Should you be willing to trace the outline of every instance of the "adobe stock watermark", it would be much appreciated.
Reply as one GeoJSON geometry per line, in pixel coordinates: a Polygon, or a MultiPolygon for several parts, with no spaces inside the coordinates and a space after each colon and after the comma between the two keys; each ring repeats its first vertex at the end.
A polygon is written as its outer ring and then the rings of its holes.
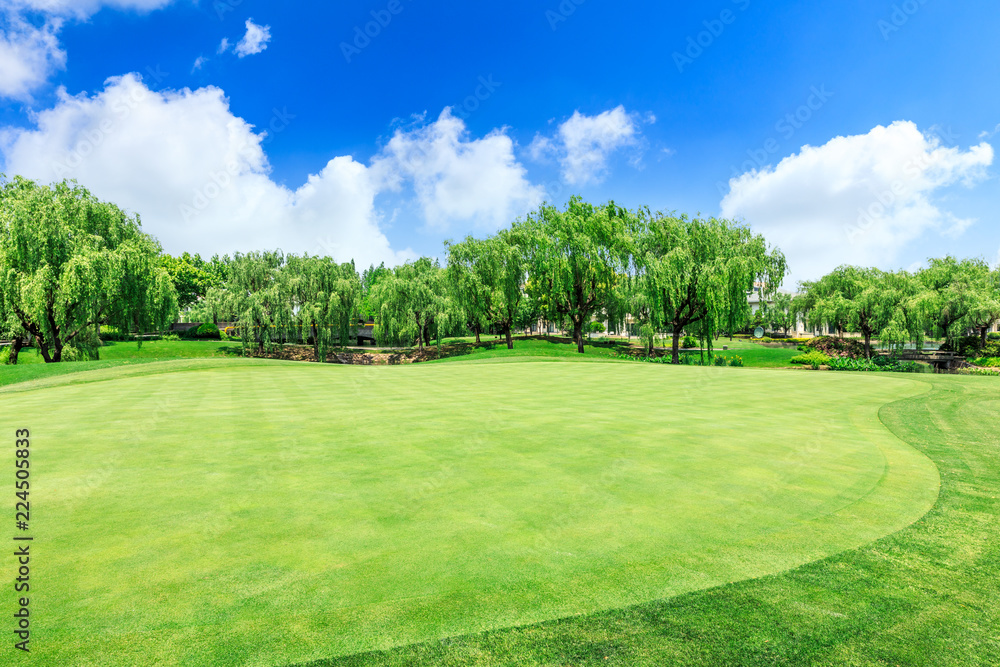
{"type": "Polygon", "coordinates": [[[128,118],[137,107],[148,99],[151,92],[157,90],[170,73],[164,72],[158,64],[156,67],[147,67],[146,72],[149,76],[148,83],[144,76],[143,84],[132,90],[126,98],[113,103],[111,107],[112,117],[104,118],[94,128],[83,131],[82,136],[65,158],[52,164],[56,180],[66,179],[99,147],[113,134],[121,122],[128,118]]]}
{"type": "MultiPolygon", "coordinates": [[[[185,223],[199,215],[232,184],[234,178],[240,174],[243,170],[239,162],[231,159],[225,166],[224,171],[210,172],[208,182],[196,190],[190,202],[180,204],[179,211],[185,223]]],[[[277,134],[282,133],[297,116],[288,112],[287,108],[280,109],[274,108],[266,136],[260,142],[259,146],[265,146],[271,142],[277,134]]],[[[243,143],[236,152],[242,155],[249,155],[257,144],[243,143]]]]}
{"type": "MultiPolygon", "coordinates": [[[[728,26],[736,22],[738,15],[733,9],[726,8],[720,12],[718,18],[703,21],[704,30],[688,37],[686,49],[682,52],[676,50],[672,55],[675,65],[681,74],[710,48],[715,44],[716,40],[722,36],[728,26]]],[[[731,0],[740,12],[744,12],[751,6],[751,0],[731,0]]]]}
{"type": "MultiPolygon", "coordinates": [[[[738,167],[731,167],[731,178],[737,178],[743,174],[754,170],[758,170],[771,163],[771,158],[781,152],[782,144],[778,137],[787,142],[791,140],[827,103],[835,94],[827,89],[826,84],[812,86],[806,99],[803,104],[777,121],[774,128],[778,135],[767,139],[760,148],[746,150],[748,159],[738,167]]],[[[719,181],[717,187],[722,197],[728,194],[728,184],[719,181]]]]}
{"type": "Polygon", "coordinates": [[[491,73],[489,76],[479,76],[478,83],[473,93],[462,100],[460,104],[452,106],[452,114],[463,120],[467,120],[471,115],[481,107],[482,103],[490,99],[495,92],[503,85],[502,82],[496,81],[491,73]]]}
{"type": "Polygon", "coordinates": [[[356,56],[360,55],[391,23],[393,19],[404,11],[405,6],[401,0],[390,0],[384,9],[370,11],[372,19],[363,25],[355,26],[351,42],[344,41],[340,42],[340,48],[346,62],[350,64],[356,56]]]}
{"type": "Polygon", "coordinates": [[[213,0],[212,7],[216,13],[219,20],[224,20],[226,15],[227,14],[232,12],[243,3],[243,0],[213,0]]]}
{"type": "Polygon", "coordinates": [[[552,30],[556,31],[562,23],[566,22],[586,0],[562,0],[555,10],[550,9],[545,12],[545,17],[549,23],[552,30]]]}
{"type": "MultiPolygon", "coordinates": [[[[932,158],[926,152],[917,158],[909,160],[903,165],[903,178],[894,180],[888,187],[874,194],[871,204],[858,208],[858,216],[854,223],[845,225],[844,230],[850,244],[854,245],[872,229],[886,220],[887,215],[896,204],[913,194],[912,186],[933,166],[932,158]]],[[[950,128],[934,127],[927,134],[936,141],[937,145],[956,146],[959,138],[950,128]]]]}
{"type": "Polygon", "coordinates": [[[893,5],[893,10],[887,19],[881,19],[877,22],[877,26],[885,41],[889,41],[892,35],[901,30],[909,21],[912,17],[918,13],[923,6],[927,4],[928,0],[905,0],[903,3],[893,5]]]}

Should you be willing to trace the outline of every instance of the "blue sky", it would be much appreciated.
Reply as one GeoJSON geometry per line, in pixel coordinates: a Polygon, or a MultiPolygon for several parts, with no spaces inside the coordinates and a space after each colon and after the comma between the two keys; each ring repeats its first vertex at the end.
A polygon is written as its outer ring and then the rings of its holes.
{"type": "Polygon", "coordinates": [[[332,254],[364,264],[440,254],[443,239],[486,234],[547,200],[563,203],[574,192],[594,201],[741,218],[787,252],[794,280],[816,277],[843,262],[907,268],[940,253],[982,256],[995,263],[1000,255],[1000,228],[994,216],[998,190],[992,143],[1000,118],[997,87],[1000,14],[993,3],[926,0],[818,3],[717,0],[702,3],[605,1],[436,3],[406,0],[340,3],[267,3],[254,0],[7,0],[0,14],[0,151],[4,170],[47,182],[68,176],[137,213],[168,250],[210,253],[268,247],[332,254]]]}

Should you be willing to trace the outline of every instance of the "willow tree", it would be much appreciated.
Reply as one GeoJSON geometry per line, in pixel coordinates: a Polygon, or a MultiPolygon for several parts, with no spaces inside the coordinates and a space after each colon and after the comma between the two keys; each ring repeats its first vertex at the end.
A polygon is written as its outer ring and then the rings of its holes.
{"type": "Polygon", "coordinates": [[[530,236],[525,234],[523,227],[499,231],[495,236],[482,240],[477,240],[470,237],[461,243],[449,246],[448,274],[459,302],[473,326],[478,343],[480,339],[480,329],[488,324],[505,337],[508,349],[513,349],[512,329],[524,318],[522,307],[527,270],[528,257],[527,252],[530,236]]]}
{"type": "Polygon", "coordinates": [[[547,320],[566,321],[571,325],[578,352],[584,354],[584,331],[596,313],[606,310],[617,310],[614,300],[622,294],[617,285],[629,267],[637,218],[633,213],[612,203],[600,206],[589,204],[574,196],[564,212],[551,205],[544,205],[524,222],[513,227],[529,250],[531,279],[528,284],[538,302],[545,309],[547,320]]]}
{"type": "Polygon", "coordinates": [[[427,258],[421,258],[395,268],[391,275],[383,276],[372,289],[371,302],[376,308],[376,336],[380,344],[415,344],[421,349],[430,343],[433,335],[440,342],[441,332],[449,329],[457,315],[457,310],[448,293],[446,278],[438,262],[427,258]]]}
{"type": "Polygon", "coordinates": [[[312,342],[317,361],[325,362],[329,349],[337,345],[346,346],[359,313],[361,294],[361,281],[353,263],[339,264],[330,258],[305,255],[301,257],[291,256],[283,269],[292,303],[295,320],[302,335],[312,342]]]}
{"type": "Polygon", "coordinates": [[[968,327],[976,332],[980,337],[980,347],[986,346],[990,329],[1000,320],[1000,269],[992,271],[982,270],[976,282],[973,303],[967,316],[968,327]]]}
{"type": "Polygon", "coordinates": [[[985,261],[978,259],[959,260],[950,256],[929,260],[928,267],[919,271],[916,276],[922,288],[912,301],[912,307],[922,315],[926,327],[945,337],[947,347],[957,349],[955,338],[961,333],[962,326],[976,307],[983,277],[988,274],[989,268],[985,261]]]}
{"type": "Polygon", "coordinates": [[[43,186],[18,176],[0,186],[0,287],[5,308],[23,332],[30,334],[46,364],[62,361],[67,350],[77,349],[96,357],[99,327],[106,324],[128,332],[158,331],[177,316],[177,296],[171,280],[159,263],[160,247],[156,240],[141,231],[140,220],[112,204],[101,201],[74,182],[43,186]]]}
{"type": "Polygon", "coordinates": [[[749,293],[759,285],[765,297],[775,293],[786,273],[785,257],[779,250],[769,248],[763,236],[752,233],[747,227],[727,220],[656,214],[652,216],[639,239],[636,260],[639,271],[638,289],[645,291],[656,326],[672,328],[672,363],[679,364],[680,338],[685,329],[709,342],[715,332],[745,321],[750,315],[749,293]]]}
{"type": "Polygon", "coordinates": [[[453,244],[446,242],[445,246],[448,254],[448,259],[446,273],[450,289],[454,295],[456,304],[465,315],[467,327],[474,333],[477,344],[481,343],[481,332],[488,327],[493,307],[492,299],[494,291],[485,267],[486,242],[469,236],[462,242],[453,244]]]}
{"type": "Polygon", "coordinates": [[[7,364],[14,365],[18,364],[19,353],[29,338],[27,333],[19,321],[6,306],[2,292],[0,292],[0,339],[10,340],[10,352],[7,360],[7,364]]]}
{"type": "MultiPolygon", "coordinates": [[[[871,340],[876,337],[881,338],[884,331],[894,324],[894,331],[904,328],[905,318],[900,312],[909,296],[907,284],[898,277],[875,268],[842,266],[810,285],[807,293],[810,301],[812,318],[818,321],[835,322],[841,330],[860,334],[864,337],[866,358],[872,358],[871,340]]],[[[895,333],[890,338],[896,339],[901,334],[895,333]]]]}
{"type": "Polygon", "coordinates": [[[227,309],[237,318],[236,327],[246,352],[253,345],[259,354],[267,352],[286,341],[292,329],[293,311],[289,285],[282,271],[285,262],[283,254],[277,250],[234,255],[229,265],[229,275],[226,287],[227,309]]]}

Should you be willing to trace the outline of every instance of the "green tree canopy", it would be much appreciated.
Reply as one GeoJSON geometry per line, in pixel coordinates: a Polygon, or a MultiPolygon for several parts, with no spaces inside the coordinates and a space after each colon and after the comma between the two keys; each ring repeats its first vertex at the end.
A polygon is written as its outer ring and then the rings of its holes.
{"type": "Polygon", "coordinates": [[[450,328],[454,320],[460,318],[459,311],[449,296],[444,271],[436,260],[421,258],[395,268],[390,275],[382,276],[372,289],[371,302],[377,309],[375,333],[380,345],[408,345],[415,342],[421,350],[435,336],[440,342],[440,333],[450,328]]]}
{"type": "Polygon", "coordinates": [[[351,331],[356,325],[360,307],[361,282],[353,263],[338,264],[330,257],[288,256],[286,266],[282,269],[292,301],[292,310],[302,337],[311,340],[317,360],[321,362],[325,361],[328,350],[336,345],[348,345],[351,331]]]}
{"type": "Polygon", "coordinates": [[[528,265],[528,245],[531,235],[525,235],[523,227],[499,231],[495,236],[481,241],[470,237],[461,243],[447,246],[449,252],[448,275],[456,295],[457,305],[464,311],[479,342],[480,331],[487,326],[492,326],[505,337],[508,349],[513,349],[512,329],[525,318],[522,304],[528,265]]]}
{"type": "Polygon", "coordinates": [[[268,352],[286,340],[292,327],[294,318],[289,283],[282,271],[285,259],[279,250],[234,255],[229,265],[229,279],[226,286],[227,309],[236,315],[236,326],[246,351],[252,344],[259,353],[268,352]]]}
{"type": "Polygon", "coordinates": [[[5,310],[35,341],[45,362],[61,362],[66,349],[75,347],[95,355],[100,325],[111,325],[123,331],[143,332],[160,329],[177,316],[177,293],[170,278],[159,262],[160,248],[156,240],[141,231],[139,219],[109,203],[101,202],[83,187],[65,182],[45,187],[18,176],[0,186],[0,284],[5,310]]]}
{"type": "Polygon", "coordinates": [[[980,268],[978,277],[975,282],[973,301],[967,316],[968,327],[980,336],[980,345],[985,347],[990,328],[1000,319],[1000,269],[990,271],[980,268]]]}
{"type": "Polygon", "coordinates": [[[531,279],[528,283],[538,304],[543,308],[547,318],[557,322],[568,321],[573,331],[573,339],[580,353],[584,353],[584,332],[594,314],[606,310],[618,310],[614,300],[623,294],[617,287],[622,275],[629,269],[637,219],[634,214],[612,203],[595,207],[574,196],[564,212],[551,205],[544,205],[525,222],[513,227],[530,249],[530,267],[531,279]]]}
{"type": "Polygon", "coordinates": [[[907,336],[910,325],[905,311],[913,294],[913,283],[903,274],[892,274],[873,268],[842,266],[810,286],[810,298],[813,320],[835,324],[843,331],[858,333],[864,337],[866,359],[872,356],[871,342],[874,337],[884,338],[888,332],[888,342],[898,342],[907,336]]]}
{"type": "Polygon", "coordinates": [[[962,330],[975,310],[982,305],[983,284],[988,279],[989,267],[983,259],[971,259],[959,260],[951,256],[929,260],[929,266],[916,274],[922,290],[912,299],[912,306],[922,317],[927,328],[944,337],[949,348],[957,350],[956,337],[962,334],[962,330]]]}
{"type": "Polygon", "coordinates": [[[786,262],[783,254],[777,249],[769,249],[763,236],[752,233],[747,227],[728,220],[692,218],[658,214],[651,217],[638,243],[637,263],[640,273],[638,288],[645,292],[655,326],[672,328],[672,362],[679,363],[680,336],[686,328],[709,342],[715,332],[724,329],[733,330],[749,319],[750,309],[747,296],[756,285],[763,285],[763,296],[774,294],[786,274],[786,262]]]}
{"type": "Polygon", "coordinates": [[[192,255],[186,252],[177,258],[167,254],[160,255],[160,263],[170,277],[178,294],[178,304],[181,310],[188,308],[206,297],[210,288],[222,286],[225,278],[224,273],[221,267],[225,265],[216,257],[210,262],[204,261],[198,254],[192,255]]]}

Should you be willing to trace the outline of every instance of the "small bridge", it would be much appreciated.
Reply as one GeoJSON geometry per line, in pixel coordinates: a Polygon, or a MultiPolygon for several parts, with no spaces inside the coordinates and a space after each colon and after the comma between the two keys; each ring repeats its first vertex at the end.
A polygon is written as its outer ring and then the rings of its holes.
{"type": "Polygon", "coordinates": [[[954,352],[946,351],[931,351],[905,350],[896,357],[903,361],[914,361],[927,363],[939,370],[952,370],[959,366],[960,363],[965,361],[965,358],[954,352]]]}

